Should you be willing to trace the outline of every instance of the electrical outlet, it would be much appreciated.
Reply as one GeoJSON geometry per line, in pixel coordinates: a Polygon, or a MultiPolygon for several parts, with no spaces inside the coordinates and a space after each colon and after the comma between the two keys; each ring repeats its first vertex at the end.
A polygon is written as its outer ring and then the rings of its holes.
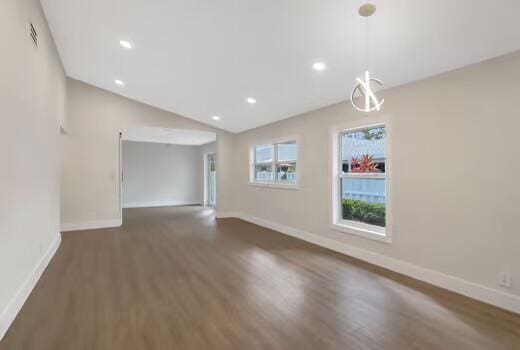
{"type": "Polygon", "coordinates": [[[512,283],[512,279],[511,274],[510,272],[500,272],[499,277],[499,285],[505,287],[510,288],[512,283]]]}

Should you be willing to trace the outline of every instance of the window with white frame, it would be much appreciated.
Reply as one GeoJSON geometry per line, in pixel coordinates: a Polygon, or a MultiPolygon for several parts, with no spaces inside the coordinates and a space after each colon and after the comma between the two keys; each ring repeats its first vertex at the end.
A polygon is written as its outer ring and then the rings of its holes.
{"type": "Polygon", "coordinates": [[[253,150],[252,172],[251,181],[258,183],[295,185],[297,181],[297,145],[296,141],[283,142],[264,145],[255,146],[253,150]]]}
{"type": "Polygon", "coordinates": [[[364,233],[375,234],[381,236],[386,236],[387,216],[387,177],[388,173],[387,154],[387,128],[385,124],[347,130],[338,133],[338,172],[336,189],[337,206],[336,224],[344,226],[364,233]]]}

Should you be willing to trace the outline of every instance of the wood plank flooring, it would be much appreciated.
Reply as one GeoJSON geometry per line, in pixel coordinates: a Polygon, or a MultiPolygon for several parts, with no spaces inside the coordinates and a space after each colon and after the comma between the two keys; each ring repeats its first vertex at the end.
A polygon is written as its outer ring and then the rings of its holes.
{"type": "Polygon", "coordinates": [[[0,350],[70,350],[241,349],[313,349],[468,349],[520,349],[520,316],[411,279],[304,242],[236,219],[215,220],[212,210],[194,206],[125,210],[123,228],[65,233],[60,248],[12,326],[0,344],[0,350]]]}

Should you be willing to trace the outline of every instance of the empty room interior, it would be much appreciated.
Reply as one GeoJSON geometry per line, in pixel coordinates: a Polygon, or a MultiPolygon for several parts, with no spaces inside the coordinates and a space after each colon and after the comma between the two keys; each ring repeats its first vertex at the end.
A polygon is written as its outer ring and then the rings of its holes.
{"type": "Polygon", "coordinates": [[[520,185],[519,100],[520,94],[520,2],[516,0],[277,0],[171,0],[167,1],[107,0],[1,0],[0,15],[0,350],[285,349],[425,349],[520,350],[520,185]]]}
{"type": "Polygon", "coordinates": [[[158,207],[163,206],[216,206],[216,133],[212,132],[134,126],[121,132],[120,158],[121,190],[121,209],[158,207]]]}

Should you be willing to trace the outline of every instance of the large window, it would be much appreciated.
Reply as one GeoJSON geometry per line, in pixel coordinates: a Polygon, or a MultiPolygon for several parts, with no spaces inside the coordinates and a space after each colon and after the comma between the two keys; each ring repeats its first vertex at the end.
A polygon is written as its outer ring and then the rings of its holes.
{"type": "Polygon", "coordinates": [[[297,182],[297,144],[294,140],[289,142],[277,143],[272,144],[255,146],[253,152],[252,174],[251,178],[252,182],[268,184],[280,184],[295,185],[297,182]]]}
{"type": "Polygon", "coordinates": [[[378,125],[368,127],[352,129],[338,133],[338,154],[336,194],[337,198],[336,205],[337,205],[335,223],[350,229],[355,233],[360,232],[365,235],[387,236],[387,173],[389,168],[387,162],[387,125],[378,125]]]}

